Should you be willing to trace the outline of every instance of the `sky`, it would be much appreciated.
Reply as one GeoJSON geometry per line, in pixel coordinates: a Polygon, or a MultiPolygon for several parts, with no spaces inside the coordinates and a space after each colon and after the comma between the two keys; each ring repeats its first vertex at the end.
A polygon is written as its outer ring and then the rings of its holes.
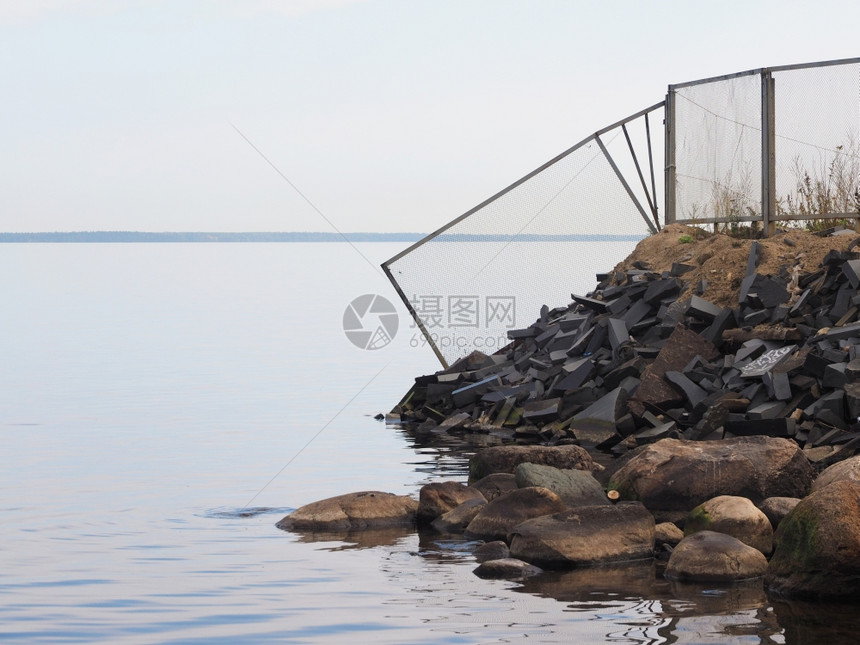
{"type": "Polygon", "coordinates": [[[429,232],[443,225],[602,127],[662,100],[669,84],[763,67],[860,56],[854,32],[860,21],[860,2],[850,1],[708,2],[532,0],[245,0],[0,0],[0,232],[109,230],[164,231],[324,231],[429,232]]]}

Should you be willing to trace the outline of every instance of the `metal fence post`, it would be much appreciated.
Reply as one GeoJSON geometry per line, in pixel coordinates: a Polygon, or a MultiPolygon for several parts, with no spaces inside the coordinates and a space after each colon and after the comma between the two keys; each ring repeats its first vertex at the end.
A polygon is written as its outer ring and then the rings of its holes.
{"type": "Polygon", "coordinates": [[[665,206],[664,225],[676,222],[676,193],[675,138],[675,89],[669,85],[665,106],[665,183],[665,206]]]}
{"type": "Polygon", "coordinates": [[[774,235],[777,214],[776,210],[775,165],[775,126],[774,81],[771,70],[763,69],[761,73],[761,91],[762,101],[761,106],[762,130],[762,218],[763,234],[768,237],[774,235]]]}

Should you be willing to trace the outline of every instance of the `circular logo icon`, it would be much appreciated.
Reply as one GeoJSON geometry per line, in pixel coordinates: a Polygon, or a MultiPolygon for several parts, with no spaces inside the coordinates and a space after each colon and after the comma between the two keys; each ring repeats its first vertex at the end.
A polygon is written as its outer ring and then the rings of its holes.
{"type": "Polygon", "coordinates": [[[370,350],[380,349],[388,345],[394,338],[398,329],[398,315],[394,306],[389,300],[382,296],[375,294],[364,294],[351,301],[344,312],[343,319],[343,329],[350,342],[361,349],[370,350]]]}

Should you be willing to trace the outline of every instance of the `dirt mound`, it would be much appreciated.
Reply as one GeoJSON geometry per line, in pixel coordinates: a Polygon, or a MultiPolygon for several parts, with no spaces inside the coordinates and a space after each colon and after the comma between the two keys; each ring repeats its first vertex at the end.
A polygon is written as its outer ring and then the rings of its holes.
{"type": "MultiPolygon", "coordinates": [[[[745,274],[753,240],[737,239],[727,235],[710,233],[701,228],[672,223],[663,228],[660,233],[643,239],[626,259],[615,267],[614,271],[622,280],[627,271],[638,268],[646,268],[657,273],[671,270],[674,264],[684,264],[694,268],[680,277],[685,286],[680,298],[688,298],[703,279],[706,283],[702,296],[720,307],[737,307],[740,286],[745,274]]],[[[756,269],[759,274],[777,276],[789,280],[793,271],[800,273],[815,271],[830,250],[846,251],[857,238],[856,233],[848,231],[828,237],[822,237],[804,230],[793,229],[768,238],[755,240],[762,252],[756,269]]]]}

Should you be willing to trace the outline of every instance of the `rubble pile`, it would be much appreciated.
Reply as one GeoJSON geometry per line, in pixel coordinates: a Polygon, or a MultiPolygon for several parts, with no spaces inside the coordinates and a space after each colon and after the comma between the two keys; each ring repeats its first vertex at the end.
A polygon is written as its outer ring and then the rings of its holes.
{"type": "Polygon", "coordinates": [[[756,435],[793,439],[822,467],[858,453],[860,435],[860,253],[853,250],[860,241],[852,231],[840,231],[826,239],[799,230],[758,241],[742,241],[674,225],[641,242],[634,253],[610,273],[599,275],[596,290],[583,295],[571,294],[571,304],[551,309],[545,306],[534,325],[508,332],[511,344],[490,357],[476,351],[445,370],[421,377],[391,414],[428,432],[453,434],[490,433],[505,441],[551,445],[574,444],[616,455],[663,438],[709,440],[756,435]]]}

